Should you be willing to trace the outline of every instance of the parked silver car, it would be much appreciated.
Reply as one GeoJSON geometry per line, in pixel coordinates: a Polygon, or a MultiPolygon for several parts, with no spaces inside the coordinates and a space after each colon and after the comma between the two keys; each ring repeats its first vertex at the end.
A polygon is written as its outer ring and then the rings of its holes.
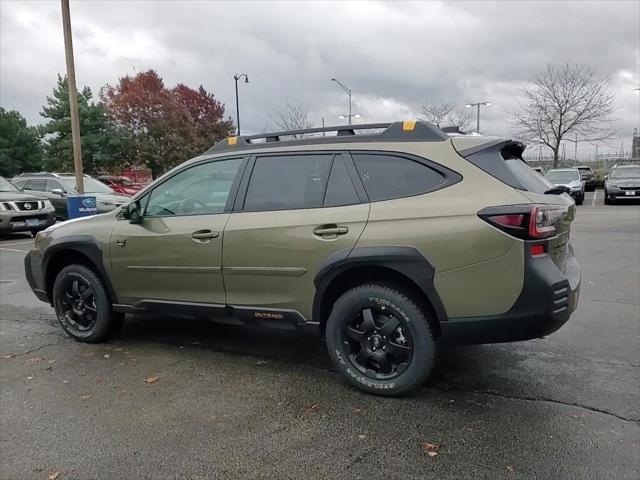
{"type": "Polygon", "coordinates": [[[55,210],[51,203],[43,197],[31,194],[25,194],[4,178],[0,176],[0,235],[13,232],[31,232],[34,236],[37,232],[46,228],[55,222],[55,210]]]}

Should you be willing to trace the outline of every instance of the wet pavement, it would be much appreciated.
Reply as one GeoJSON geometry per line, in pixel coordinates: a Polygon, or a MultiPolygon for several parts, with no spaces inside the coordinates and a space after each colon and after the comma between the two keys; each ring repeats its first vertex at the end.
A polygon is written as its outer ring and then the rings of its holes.
{"type": "Polygon", "coordinates": [[[164,317],[130,317],[117,337],[104,345],[84,345],[64,337],[49,306],[33,297],[24,278],[22,260],[32,241],[27,235],[0,239],[0,479],[44,479],[58,472],[58,479],[127,478],[439,478],[631,479],[640,477],[640,206],[632,205],[603,206],[601,197],[587,196],[572,230],[572,242],[584,268],[579,308],[566,326],[546,339],[510,344],[442,349],[437,372],[426,386],[410,398],[391,399],[368,396],[349,387],[331,368],[321,338],[164,317]]]}

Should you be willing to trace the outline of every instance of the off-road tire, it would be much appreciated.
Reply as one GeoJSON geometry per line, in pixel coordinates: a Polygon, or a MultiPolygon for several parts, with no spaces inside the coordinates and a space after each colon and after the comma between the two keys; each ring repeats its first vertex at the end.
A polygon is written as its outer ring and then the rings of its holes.
{"type": "Polygon", "coordinates": [[[122,323],[123,315],[114,313],[107,293],[102,282],[93,270],[83,265],[73,264],[62,269],[56,277],[52,294],[55,312],[59,322],[65,332],[78,341],[88,343],[98,343],[107,339],[122,323]],[[90,327],[83,331],[77,327],[67,314],[69,310],[69,305],[63,301],[66,293],[70,293],[69,288],[73,289],[74,281],[90,287],[92,291],[91,298],[95,314],[91,313],[90,327]]]}
{"type": "Polygon", "coordinates": [[[364,392],[386,396],[398,396],[409,393],[421,387],[433,370],[436,353],[436,346],[433,329],[427,318],[427,313],[419,307],[416,301],[393,286],[378,284],[365,284],[349,290],[342,294],[335,303],[327,321],[325,334],[329,356],[337,370],[353,385],[364,392]],[[412,351],[411,357],[403,371],[394,378],[381,380],[375,377],[374,371],[365,374],[352,357],[345,334],[346,330],[360,312],[368,308],[378,308],[387,309],[401,321],[403,329],[407,329],[411,337],[412,351]]]}

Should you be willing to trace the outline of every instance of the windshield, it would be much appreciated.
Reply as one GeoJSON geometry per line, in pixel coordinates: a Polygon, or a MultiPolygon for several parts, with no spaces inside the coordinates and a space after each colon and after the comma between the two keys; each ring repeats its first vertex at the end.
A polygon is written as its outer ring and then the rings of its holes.
{"type": "Polygon", "coordinates": [[[609,178],[614,179],[625,179],[636,178],[640,177],[640,166],[635,167],[614,168],[611,172],[609,178]]]}
{"type": "Polygon", "coordinates": [[[0,176],[0,192],[19,192],[20,190],[4,178],[0,176]]]}
{"type": "MultiPolygon", "coordinates": [[[[85,193],[101,193],[112,194],[115,192],[113,190],[103,183],[97,180],[90,177],[84,177],[84,189],[85,193]]],[[[60,178],[69,189],[77,192],[75,177],[62,177],[60,178]]]]}
{"type": "Polygon", "coordinates": [[[553,182],[568,182],[580,179],[579,173],[575,170],[550,170],[544,175],[547,179],[553,182]]]}

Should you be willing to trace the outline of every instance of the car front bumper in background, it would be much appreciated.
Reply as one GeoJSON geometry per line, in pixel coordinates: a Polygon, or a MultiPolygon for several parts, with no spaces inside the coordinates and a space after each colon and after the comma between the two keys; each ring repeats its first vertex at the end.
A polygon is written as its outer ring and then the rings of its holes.
{"type": "Polygon", "coordinates": [[[494,343],[527,340],[542,337],[557,330],[568,321],[571,314],[577,307],[581,277],[581,267],[570,245],[568,246],[564,273],[559,269],[548,254],[532,257],[529,253],[525,253],[525,276],[523,289],[519,297],[509,311],[503,314],[493,316],[460,318],[452,318],[441,323],[442,334],[441,342],[457,344],[473,344],[494,343]]]}
{"type": "Polygon", "coordinates": [[[34,230],[42,230],[55,223],[55,211],[52,207],[51,209],[41,210],[27,213],[21,212],[3,212],[0,216],[0,233],[5,234],[15,232],[28,232],[34,230]]]}

